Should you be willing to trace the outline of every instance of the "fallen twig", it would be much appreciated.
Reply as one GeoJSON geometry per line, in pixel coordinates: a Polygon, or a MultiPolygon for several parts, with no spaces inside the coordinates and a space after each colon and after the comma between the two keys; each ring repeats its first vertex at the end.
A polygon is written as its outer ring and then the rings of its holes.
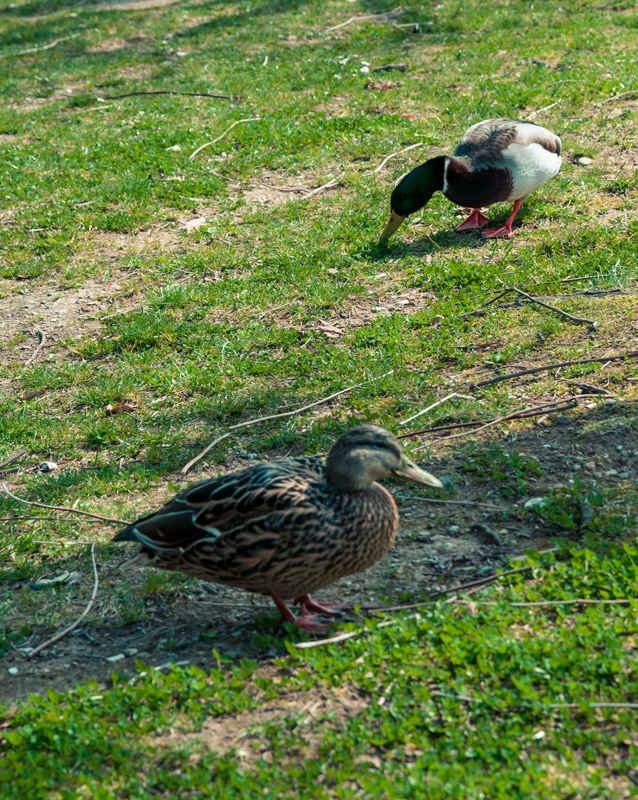
{"type": "Polygon", "coordinates": [[[477,388],[506,380],[540,372],[564,367],[590,363],[597,363],[608,362],[628,358],[633,358],[638,357],[638,350],[634,350],[619,355],[585,359],[580,359],[560,362],[533,368],[516,373],[510,373],[476,383],[470,385],[477,388]]]}
{"type": "Polygon", "coordinates": [[[237,125],[241,123],[253,121],[260,121],[261,117],[258,116],[254,117],[237,120],[231,124],[229,128],[223,132],[220,136],[213,140],[204,144],[198,148],[189,156],[189,160],[193,159],[202,151],[206,148],[218,142],[222,139],[237,125]]]}
{"type": "Polygon", "coordinates": [[[446,430],[454,429],[473,426],[478,426],[485,424],[486,420],[479,420],[475,421],[428,428],[413,432],[400,435],[395,438],[401,439],[410,437],[425,433],[438,432],[446,430]]]}
{"type": "Polygon", "coordinates": [[[390,20],[395,16],[400,16],[404,9],[400,6],[390,11],[381,13],[361,16],[355,16],[350,18],[344,22],[328,28],[325,32],[329,33],[347,26],[354,22],[360,22],[374,20],[382,20],[380,21],[390,20]]]}
{"type": "Polygon", "coordinates": [[[475,400],[474,396],[469,396],[463,395],[456,393],[452,393],[433,404],[424,409],[420,411],[416,414],[405,420],[399,423],[399,425],[404,425],[416,418],[439,406],[448,400],[457,397],[463,399],[471,400],[475,400]]]}
{"type": "Polygon", "coordinates": [[[611,392],[607,389],[595,386],[591,384],[582,381],[576,380],[566,380],[565,383],[571,385],[586,389],[591,392],[597,394],[604,394],[611,397],[616,396],[616,393],[611,392]]]}
{"type": "Polygon", "coordinates": [[[537,110],[524,119],[530,120],[539,114],[552,108],[560,104],[560,100],[556,102],[537,110]]]}
{"type": "Polygon", "coordinates": [[[97,595],[99,582],[97,567],[95,557],[95,542],[91,546],[91,555],[94,574],[94,585],[91,597],[87,605],[81,615],[69,626],[62,631],[40,645],[26,655],[26,659],[31,659],[40,652],[63,638],[77,628],[80,623],[90,611],[97,595]]]}
{"type": "Polygon", "coordinates": [[[485,309],[490,305],[508,294],[514,292],[524,297],[530,301],[536,303],[577,323],[582,323],[597,326],[597,321],[593,320],[576,317],[554,306],[548,304],[520,289],[516,287],[508,287],[490,300],[482,307],[473,311],[460,314],[458,318],[466,318],[472,316],[478,316],[484,313],[485,309]]]}
{"type": "MultiPolygon", "coordinates": [[[[583,701],[593,708],[625,708],[638,709],[638,703],[612,702],[597,702],[583,701]]],[[[569,703],[567,704],[547,704],[547,707],[552,708],[578,709],[582,705],[579,703],[569,703]]]]}
{"type": "Polygon", "coordinates": [[[29,366],[35,359],[43,347],[45,343],[46,337],[44,332],[39,326],[36,330],[40,337],[39,343],[36,349],[30,358],[25,362],[24,367],[29,366]]]}
{"type": "Polygon", "coordinates": [[[24,449],[9,457],[0,463],[0,469],[5,467],[24,456],[24,455],[28,454],[29,450],[24,449]]]}
{"type": "Polygon", "coordinates": [[[602,101],[598,103],[594,104],[594,107],[598,107],[618,99],[632,95],[638,94],[638,89],[633,89],[635,90],[630,90],[613,96],[602,101]]]}
{"type": "Polygon", "coordinates": [[[396,65],[392,64],[388,64],[371,69],[372,72],[395,71],[405,72],[408,68],[408,64],[400,64],[396,65]]]}
{"type": "Polygon", "coordinates": [[[137,91],[115,96],[105,96],[102,100],[110,100],[121,99],[133,96],[148,95],[176,95],[185,96],[208,97],[216,99],[226,99],[236,101],[242,100],[239,96],[212,93],[196,92],[189,92],[169,90],[152,90],[150,91],[137,91]]]}
{"type": "MultiPolygon", "coordinates": [[[[480,426],[497,421],[493,420],[482,420],[423,429],[398,436],[397,438],[401,439],[423,434],[467,427],[480,426]]],[[[577,405],[576,399],[573,401],[569,401],[567,405],[561,405],[561,401],[556,401],[556,407],[548,409],[543,407],[539,410],[534,409],[529,411],[521,412],[519,418],[527,418],[543,414],[547,414],[570,409],[577,405]]],[[[589,395],[579,395],[577,399],[579,400],[589,395]]]]}
{"type": "Polygon", "coordinates": [[[60,38],[45,46],[28,49],[14,53],[2,54],[0,58],[8,58],[21,56],[27,54],[39,52],[51,49],[61,42],[75,38],[81,35],[80,32],[72,35],[60,38]]]}
{"type": "Polygon", "coordinates": [[[376,169],[371,171],[369,174],[375,174],[379,172],[385,165],[388,161],[397,156],[419,147],[423,145],[423,142],[418,142],[404,149],[391,154],[384,159],[380,165],[376,169]]]}
{"type": "Polygon", "coordinates": [[[576,317],[554,306],[548,304],[535,297],[532,296],[516,287],[512,287],[511,291],[515,292],[523,296],[529,300],[557,313],[575,322],[588,324],[596,326],[598,325],[597,321],[576,317]]]}
{"type": "MultiPolygon", "coordinates": [[[[362,611],[394,611],[405,610],[430,605],[434,605],[434,599],[449,593],[454,593],[466,588],[470,588],[494,581],[512,574],[531,570],[534,568],[530,565],[524,567],[511,570],[447,590],[442,590],[431,596],[431,600],[416,603],[390,607],[361,607],[362,611]]],[[[295,643],[295,647],[299,649],[305,649],[339,642],[367,632],[368,628],[362,627],[358,630],[343,633],[331,638],[307,642],[295,643]]],[[[392,624],[397,620],[386,620],[375,627],[381,628],[392,624]]]]}
{"type": "Polygon", "coordinates": [[[466,589],[472,589],[490,583],[513,574],[529,571],[535,568],[531,565],[509,570],[448,589],[441,590],[429,596],[427,600],[414,603],[387,607],[378,607],[362,606],[361,611],[398,611],[421,607],[435,604],[437,599],[447,594],[451,594],[460,592],[466,589]]]}
{"type": "Polygon", "coordinates": [[[299,649],[306,649],[321,646],[327,644],[343,641],[358,635],[361,631],[357,630],[343,633],[331,638],[306,642],[295,643],[295,647],[299,649]]]}
{"type": "MultiPolygon", "coordinates": [[[[453,439],[460,438],[470,433],[477,433],[492,426],[508,420],[521,417],[524,415],[529,416],[533,416],[542,409],[546,409],[544,413],[552,413],[547,407],[555,406],[557,401],[553,401],[542,404],[534,409],[523,408],[509,414],[486,423],[480,427],[470,431],[466,431],[436,440],[420,447],[416,448],[415,452],[442,441],[448,442],[453,439]]],[[[577,398],[569,398],[563,402],[573,402],[577,398]]],[[[481,384],[474,384],[477,386],[483,385],[481,384]]]]}
{"type": "MultiPolygon", "coordinates": [[[[589,275],[580,277],[569,277],[552,281],[538,282],[528,287],[529,288],[535,288],[539,286],[559,284],[563,283],[580,282],[585,280],[600,279],[605,276],[598,274],[589,275]]],[[[475,299],[482,296],[486,296],[484,292],[471,297],[470,299],[475,299]]],[[[492,300],[485,304],[488,305],[492,302],[492,300]]]]}
{"type": "Polygon", "coordinates": [[[482,503],[479,501],[468,501],[452,500],[423,497],[414,497],[410,500],[415,501],[439,504],[445,504],[466,505],[474,507],[488,508],[495,510],[508,510],[507,507],[490,504],[482,503]]]}
{"type": "MultiPolygon", "coordinates": [[[[217,444],[231,435],[233,431],[262,422],[292,416],[300,413],[311,408],[329,401],[354,389],[358,388],[365,384],[356,384],[312,403],[291,411],[250,420],[231,426],[226,433],[215,439],[203,450],[183,467],[181,471],[181,475],[186,475],[195,464],[202,458],[217,444]]],[[[394,373],[394,369],[378,377],[382,378],[394,373]]]]}
{"type": "Polygon", "coordinates": [[[101,521],[110,522],[120,525],[128,525],[129,522],[100,515],[69,507],[51,505],[27,500],[15,495],[9,490],[3,481],[2,487],[6,494],[14,500],[24,504],[58,511],[62,511],[87,516],[101,521]]]}
{"type": "MultiPolygon", "coordinates": [[[[357,630],[343,633],[331,638],[306,642],[295,643],[295,647],[299,649],[306,649],[342,641],[351,638],[367,631],[369,629],[363,627],[357,630]]],[[[393,619],[379,623],[376,628],[386,627],[397,622],[393,619]]]]}
{"type": "Polygon", "coordinates": [[[302,196],[299,200],[305,200],[317,194],[327,188],[329,188],[335,185],[340,178],[335,178],[323,185],[302,196]]]}

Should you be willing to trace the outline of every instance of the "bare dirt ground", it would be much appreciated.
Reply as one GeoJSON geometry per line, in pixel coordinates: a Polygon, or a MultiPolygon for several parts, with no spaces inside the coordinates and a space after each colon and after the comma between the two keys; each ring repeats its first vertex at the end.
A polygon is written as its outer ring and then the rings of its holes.
{"type": "MultiPolygon", "coordinates": [[[[528,474],[518,496],[507,494],[509,478],[477,477],[467,453],[455,448],[451,453],[439,444],[435,458],[424,463],[455,491],[450,498],[468,505],[435,503],[407,497],[404,485],[394,484],[402,522],[395,545],[379,563],[364,573],[345,578],[317,594],[317,599],[360,606],[364,616],[387,603],[398,603],[487,577],[529,549],[544,550],[552,547],[557,538],[583,539],[578,529],[569,533],[545,521],[540,514],[522,508],[529,498],[545,496],[553,489],[569,488],[577,478],[591,491],[604,486],[614,490],[614,509],[622,515],[622,492],[638,483],[638,437],[635,426],[637,403],[585,402],[568,413],[509,429],[489,443],[511,458],[521,456],[538,464],[540,474],[528,474]]],[[[15,675],[5,673],[0,688],[0,700],[8,704],[49,687],[62,690],[86,680],[96,680],[99,687],[109,686],[112,670],[132,677],[137,659],[154,668],[166,668],[170,662],[211,667],[217,663],[212,650],[229,659],[253,658],[265,665],[280,652],[275,641],[285,635],[271,601],[229,587],[193,582],[176,589],[159,588],[154,594],[147,589],[149,570],[123,571],[122,566],[137,549],[132,545],[106,553],[99,567],[100,589],[98,600],[86,622],[60,642],[28,662],[25,651],[49,637],[51,629],[35,626],[34,633],[3,659],[3,669],[17,668],[15,675]]],[[[80,614],[91,593],[94,580],[89,566],[65,586],[36,589],[28,583],[15,583],[6,591],[27,593],[43,612],[51,605],[64,607],[65,620],[80,614]]],[[[247,465],[251,460],[236,459],[226,464],[228,472],[247,465]]],[[[342,619],[356,620],[354,613],[346,613],[342,619]]],[[[57,560],[56,575],[65,567],[57,560]]],[[[108,541],[110,530],[104,530],[104,541],[108,541]]]]}

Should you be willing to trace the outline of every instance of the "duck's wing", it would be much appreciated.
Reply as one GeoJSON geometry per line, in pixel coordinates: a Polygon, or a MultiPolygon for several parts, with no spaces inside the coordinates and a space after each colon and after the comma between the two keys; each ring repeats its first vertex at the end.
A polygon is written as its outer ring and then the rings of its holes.
{"type": "Polygon", "coordinates": [[[323,461],[313,458],[301,459],[289,459],[256,466],[225,476],[200,482],[182,491],[159,510],[134,522],[116,534],[113,541],[135,541],[152,550],[161,553],[179,553],[204,540],[216,540],[226,532],[243,527],[253,520],[303,507],[310,488],[325,480],[323,461]]]}
{"type": "Polygon", "coordinates": [[[561,142],[560,138],[548,130],[531,122],[502,118],[497,118],[480,122],[468,129],[454,151],[454,156],[461,158],[466,157],[478,165],[488,166],[504,158],[504,154],[512,144],[527,146],[534,144],[539,145],[550,153],[560,156],[561,148],[561,142]]]}

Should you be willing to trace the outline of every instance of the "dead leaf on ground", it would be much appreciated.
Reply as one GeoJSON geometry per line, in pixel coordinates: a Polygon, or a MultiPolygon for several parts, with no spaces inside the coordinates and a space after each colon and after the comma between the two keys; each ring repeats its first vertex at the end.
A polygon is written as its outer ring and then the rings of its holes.
{"type": "Polygon", "coordinates": [[[377,81],[368,81],[365,85],[365,89],[376,91],[385,91],[400,87],[402,84],[399,82],[377,81]]]}
{"type": "Polygon", "coordinates": [[[322,320],[319,320],[317,325],[315,329],[320,331],[326,334],[330,338],[338,338],[344,334],[344,331],[333,325],[329,323],[322,320]]]}
{"type": "Polygon", "coordinates": [[[106,406],[105,410],[105,414],[107,416],[116,414],[122,411],[130,413],[135,411],[136,407],[127,403],[117,403],[119,404],[112,405],[110,404],[106,406]]]}
{"type": "Polygon", "coordinates": [[[187,220],[184,224],[187,232],[191,232],[198,229],[208,221],[205,217],[199,217],[188,221],[187,220]]]}
{"type": "Polygon", "coordinates": [[[45,394],[47,390],[45,389],[38,390],[34,390],[28,393],[22,398],[24,401],[36,398],[41,396],[45,394]]]}

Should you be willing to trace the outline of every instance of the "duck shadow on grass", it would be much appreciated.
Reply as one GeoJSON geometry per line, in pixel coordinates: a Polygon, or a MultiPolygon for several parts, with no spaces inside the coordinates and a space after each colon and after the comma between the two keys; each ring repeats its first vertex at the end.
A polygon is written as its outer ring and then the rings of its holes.
{"type": "MultiPolygon", "coordinates": [[[[412,241],[392,240],[386,244],[380,244],[376,241],[361,251],[361,255],[373,262],[384,262],[402,256],[424,257],[438,253],[465,250],[472,250],[498,247],[498,243],[502,242],[506,246],[510,246],[515,242],[520,229],[525,230],[527,220],[523,217],[513,225],[513,236],[508,239],[484,239],[479,230],[458,232],[453,228],[442,229],[431,235],[427,234],[423,235],[416,227],[405,231],[415,237],[412,241]]],[[[490,227],[499,227],[508,217],[504,215],[496,215],[488,223],[490,227]],[[504,216],[503,221],[499,218],[504,216]]]]}
{"type": "MultiPolygon", "coordinates": [[[[568,422],[553,414],[544,426],[530,422],[515,430],[495,432],[492,439],[480,441],[471,455],[463,448],[428,458],[426,466],[442,479],[447,497],[465,502],[499,503],[505,511],[470,505],[433,505],[399,485],[388,484],[397,500],[401,522],[396,542],[388,553],[369,570],[345,578],[317,593],[320,601],[372,607],[401,602],[491,575],[530,549],[545,550],[564,540],[583,545],[588,534],[613,541],[636,535],[621,516],[596,526],[589,534],[582,530],[583,501],[613,506],[613,495],[625,496],[638,481],[638,436],[635,431],[638,403],[631,401],[591,409],[582,405],[570,413],[568,422]],[[547,497],[552,505],[543,513],[522,508],[532,497],[547,497]],[[575,528],[566,530],[555,522],[563,511],[574,514],[575,528]]],[[[32,692],[41,693],[50,688],[63,691],[89,679],[96,680],[100,689],[109,687],[112,669],[129,679],[136,673],[135,660],[164,670],[170,662],[210,669],[217,664],[211,648],[234,661],[248,657],[266,664],[281,652],[283,639],[290,639],[270,601],[230,587],[196,581],[161,580],[151,592],[150,571],[121,569],[137,548],[116,549],[108,544],[99,548],[100,592],[92,613],[75,631],[28,663],[19,648],[38,645],[54,632],[53,628],[37,624],[28,629],[1,661],[5,676],[0,684],[0,701],[10,704],[32,692]]],[[[42,572],[57,574],[64,570],[81,572],[79,584],[41,590],[60,603],[78,596],[59,628],[77,616],[90,595],[93,582],[87,551],[80,560],[67,555],[47,563],[42,572]]],[[[0,583],[0,602],[5,595],[15,602],[21,592],[35,595],[26,576],[0,583]]],[[[25,607],[23,623],[31,623],[25,607]]]]}

